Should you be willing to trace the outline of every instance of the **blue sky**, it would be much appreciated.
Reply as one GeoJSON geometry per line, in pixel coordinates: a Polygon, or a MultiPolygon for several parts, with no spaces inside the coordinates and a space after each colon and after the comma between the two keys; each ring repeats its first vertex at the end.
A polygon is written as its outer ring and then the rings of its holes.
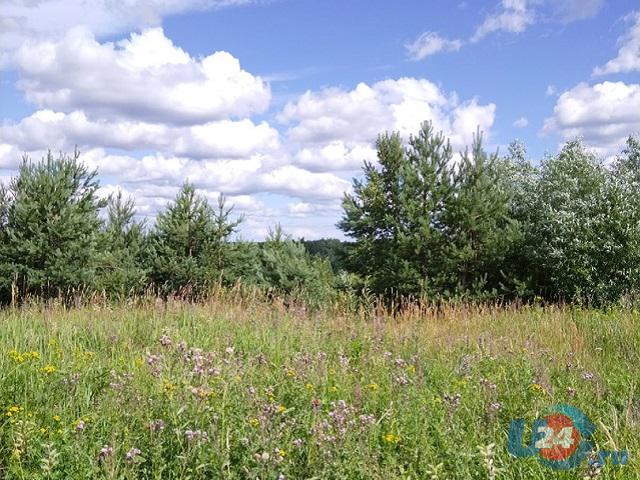
{"type": "Polygon", "coordinates": [[[522,139],[534,160],[556,151],[563,142],[578,135],[603,158],[616,154],[629,134],[640,133],[640,9],[635,0],[488,0],[484,1],[390,0],[131,0],[126,6],[105,0],[74,1],[68,0],[9,0],[0,6],[0,177],[10,178],[23,152],[37,159],[46,148],[67,150],[78,144],[87,163],[100,169],[104,195],[120,189],[136,198],[140,216],[152,219],[187,178],[213,201],[222,191],[246,218],[241,234],[244,238],[262,238],[269,227],[279,222],[296,237],[340,236],[334,225],[340,215],[340,199],[365,159],[375,160],[372,144],[377,132],[396,129],[408,137],[422,120],[431,120],[450,137],[455,148],[462,149],[478,125],[485,132],[487,148],[504,150],[512,139],[522,139]]]}

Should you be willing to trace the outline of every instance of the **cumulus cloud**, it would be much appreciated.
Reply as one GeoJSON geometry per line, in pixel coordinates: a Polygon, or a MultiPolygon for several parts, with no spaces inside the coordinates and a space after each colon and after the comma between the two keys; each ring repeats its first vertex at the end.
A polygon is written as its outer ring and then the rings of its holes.
{"type": "Polygon", "coordinates": [[[0,126],[0,141],[11,141],[23,151],[28,151],[40,149],[68,150],[77,145],[81,147],[99,145],[106,148],[114,148],[133,151],[138,150],[155,150],[193,158],[243,158],[257,152],[265,153],[279,148],[279,133],[265,122],[256,125],[249,118],[237,121],[224,120],[185,127],[177,127],[160,123],[150,123],[135,121],[90,120],[83,111],[73,111],[68,114],[46,110],[39,110],[17,123],[0,126]]]}
{"type": "Polygon", "coordinates": [[[560,95],[554,108],[554,115],[545,121],[544,131],[548,133],[558,133],[564,141],[578,136],[583,137],[586,144],[594,148],[602,155],[609,155],[619,150],[629,135],[640,132],[640,85],[621,82],[604,82],[591,86],[583,82],[560,95]]]}
{"type": "Polygon", "coordinates": [[[417,61],[440,52],[458,51],[462,46],[462,41],[457,39],[451,40],[441,37],[437,32],[424,32],[416,38],[413,42],[406,45],[405,47],[410,58],[417,61]]]}
{"type": "Polygon", "coordinates": [[[502,0],[500,9],[496,12],[486,17],[483,23],[479,25],[470,40],[472,42],[477,42],[493,32],[504,31],[512,33],[523,33],[535,20],[535,13],[527,4],[527,0],[502,0]]]}
{"type": "Polygon", "coordinates": [[[461,103],[456,94],[443,92],[437,85],[425,79],[402,78],[395,80],[385,80],[370,85],[361,82],[352,90],[330,88],[315,92],[308,91],[296,101],[288,103],[278,117],[279,121],[291,125],[287,133],[288,141],[319,146],[334,142],[357,142],[370,145],[379,133],[386,131],[397,131],[405,137],[416,133],[422,121],[431,120],[436,128],[451,137],[454,147],[463,148],[472,141],[473,135],[478,127],[488,132],[495,119],[495,107],[493,103],[481,105],[476,98],[461,103]]]}
{"type": "Polygon", "coordinates": [[[128,0],[124,1],[102,0],[3,0],[0,4],[0,61],[4,50],[6,64],[10,60],[9,52],[13,52],[27,40],[57,39],[64,35],[68,30],[78,26],[84,26],[100,37],[137,29],[159,26],[164,16],[198,10],[214,9],[254,3],[253,0],[128,0]]]}
{"type": "Polygon", "coordinates": [[[227,52],[217,52],[200,59],[193,58],[171,42],[160,28],[150,29],[115,43],[99,43],[88,29],[77,28],[70,31],[60,41],[27,42],[19,49],[16,58],[21,80],[18,85],[25,93],[27,99],[40,107],[61,110],[81,110],[95,117],[136,119],[152,122],[191,124],[214,121],[231,117],[240,118],[266,110],[270,101],[270,88],[264,81],[242,69],[238,60],[227,52]]]}
{"type": "Polygon", "coordinates": [[[633,23],[629,30],[618,42],[620,46],[617,56],[602,66],[596,67],[593,72],[593,76],[597,76],[635,71],[640,71],[640,10],[628,15],[626,20],[633,23]]]}

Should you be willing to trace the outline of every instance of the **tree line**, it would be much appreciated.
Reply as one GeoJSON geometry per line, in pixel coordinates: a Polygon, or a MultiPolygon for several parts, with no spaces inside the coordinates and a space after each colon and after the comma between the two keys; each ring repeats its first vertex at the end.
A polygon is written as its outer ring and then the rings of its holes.
{"type": "Polygon", "coordinates": [[[354,179],[352,193],[345,194],[339,227],[352,241],[325,239],[313,242],[292,240],[277,226],[263,243],[233,239],[243,218],[235,218],[222,195],[214,206],[188,182],[151,224],[136,220],[134,202],[119,193],[106,198],[99,196],[97,174],[82,163],[79,153],[52,155],[35,162],[25,157],[15,178],[0,187],[0,301],[6,303],[30,297],[63,298],[97,292],[117,299],[145,293],[195,297],[206,294],[214,285],[250,287],[274,296],[293,297],[319,306],[342,295],[425,298],[431,300],[544,300],[605,305],[635,298],[640,289],[640,140],[630,136],[624,150],[613,159],[602,160],[577,140],[569,142],[558,153],[535,163],[529,159],[523,145],[514,141],[505,156],[484,151],[480,132],[467,150],[456,153],[444,135],[425,122],[417,135],[404,140],[396,133],[381,134],[376,143],[378,162],[364,164],[362,175],[354,179]]]}
{"type": "Polygon", "coordinates": [[[215,207],[189,183],[184,184],[174,200],[158,214],[152,226],[136,220],[134,201],[119,193],[104,199],[98,193],[97,171],[90,171],[81,161],[79,152],[70,155],[48,156],[37,163],[24,158],[17,175],[8,184],[0,186],[0,298],[4,303],[30,297],[63,299],[99,292],[114,298],[122,298],[151,292],[165,297],[172,295],[199,297],[216,285],[234,286],[239,284],[279,296],[295,296],[311,303],[326,301],[334,292],[334,276],[328,261],[308,253],[302,244],[289,238],[276,226],[265,242],[230,241],[242,219],[232,219],[232,209],[226,206],[222,195],[215,207]]]}
{"type": "Polygon", "coordinates": [[[378,165],[365,163],[362,178],[354,180],[353,193],[345,196],[340,227],[356,241],[349,254],[350,267],[374,293],[433,298],[512,299],[535,299],[603,305],[633,299],[640,291],[640,140],[630,136],[625,149],[614,159],[603,160],[586,148],[579,139],[566,143],[558,154],[548,156],[536,164],[530,161],[522,144],[513,142],[506,155],[488,155],[482,147],[482,136],[478,133],[472,146],[457,156],[446,138],[426,122],[418,134],[410,138],[406,146],[398,134],[383,134],[377,141],[378,165]]]}

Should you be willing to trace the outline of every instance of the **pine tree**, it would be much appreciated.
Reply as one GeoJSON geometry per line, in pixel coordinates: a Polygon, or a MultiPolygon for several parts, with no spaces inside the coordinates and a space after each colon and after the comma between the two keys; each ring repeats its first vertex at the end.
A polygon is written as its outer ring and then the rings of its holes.
{"type": "Polygon", "coordinates": [[[100,237],[101,253],[97,282],[97,288],[117,297],[122,297],[142,291],[147,283],[147,273],[143,264],[146,245],[144,231],[144,223],[135,221],[135,204],[132,198],[123,198],[122,190],[108,199],[106,223],[100,237]]]}
{"type": "Polygon", "coordinates": [[[80,154],[76,151],[72,156],[60,155],[57,159],[49,152],[46,158],[35,164],[25,157],[17,175],[3,191],[0,213],[2,238],[0,256],[2,287],[6,297],[13,281],[21,294],[40,294],[47,297],[72,294],[80,290],[93,288],[98,257],[97,245],[101,222],[98,212],[106,203],[97,197],[98,183],[95,171],[90,171],[80,162],[80,154]]]}
{"type": "Polygon", "coordinates": [[[173,203],[157,216],[154,228],[150,235],[150,250],[147,258],[153,284],[166,293],[173,292],[198,293],[203,291],[214,282],[220,279],[224,265],[224,249],[229,237],[235,230],[240,220],[230,221],[231,209],[227,209],[222,198],[217,212],[213,210],[205,198],[197,193],[193,185],[185,183],[173,203]]]}

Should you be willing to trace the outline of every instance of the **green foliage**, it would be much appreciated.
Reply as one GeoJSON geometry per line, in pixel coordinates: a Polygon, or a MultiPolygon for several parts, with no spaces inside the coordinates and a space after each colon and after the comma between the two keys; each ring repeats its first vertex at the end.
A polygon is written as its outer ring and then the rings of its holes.
{"type": "Polygon", "coordinates": [[[95,171],[91,172],[79,160],[79,154],[76,150],[72,156],[61,155],[55,160],[50,152],[42,161],[35,163],[25,158],[16,177],[2,190],[0,205],[0,272],[1,286],[5,299],[9,296],[12,283],[16,286],[20,294],[39,294],[46,297],[65,296],[83,289],[93,288],[99,255],[98,248],[101,221],[97,213],[105,204],[97,195],[98,184],[95,171]]]}
{"type": "Polygon", "coordinates": [[[637,407],[637,372],[628,367],[637,361],[640,342],[637,314],[613,309],[606,313],[580,309],[502,308],[427,307],[391,316],[376,309],[377,322],[336,308],[310,313],[287,311],[260,298],[240,303],[232,296],[200,304],[173,302],[166,307],[94,306],[78,309],[32,308],[0,311],[0,466],[4,479],[62,480],[89,479],[309,479],[430,479],[436,467],[441,479],[490,479],[489,456],[501,480],[587,479],[588,461],[583,461],[575,470],[555,472],[533,458],[515,458],[507,452],[507,433],[512,419],[525,417],[527,428],[553,404],[568,403],[583,411],[597,426],[593,441],[599,450],[629,450],[628,466],[605,465],[601,478],[636,479],[640,476],[637,407]],[[478,455],[478,447],[496,444],[492,454],[478,455]]]}
{"type": "Polygon", "coordinates": [[[347,243],[337,239],[325,238],[317,240],[301,240],[307,251],[311,254],[322,258],[326,258],[330,263],[335,274],[346,270],[346,264],[345,266],[347,243]]]}
{"type": "Polygon", "coordinates": [[[449,296],[494,289],[498,286],[502,263],[519,235],[518,225],[509,214],[510,193],[500,185],[497,156],[488,157],[481,147],[481,135],[477,136],[471,152],[465,152],[456,167],[451,146],[442,134],[437,134],[429,123],[425,123],[417,136],[411,137],[406,148],[397,134],[380,136],[377,143],[379,168],[367,163],[364,169],[364,180],[354,180],[354,193],[344,197],[344,216],[339,226],[356,241],[350,252],[350,262],[353,269],[368,279],[374,292],[413,295],[449,296]]]}
{"type": "Polygon", "coordinates": [[[155,226],[149,237],[149,251],[147,257],[151,279],[154,285],[165,293],[196,293],[203,292],[221,277],[225,262],[226,244],[229,237],[235,230],[240,220],[230,221],[231,209],[226,207],[224,198],[220,197],[217,211],[213,209],[205,198],[197,193],[192,185],[185,183],[173,203],[157,216],[155,226]]]}
{"type": "Polygon", "coordinates": [[[144,232],[144,223],[135,221],[135,206],[132,198],[124,199],[121,190],[116,195],[109,198],[107,209],[107,220],[100,237],[101,256],[97,281],[97,288],[115,296],[122,297],[143,291],[147,284],[147,272],[143,265],[146,246],[144,232]]]}

